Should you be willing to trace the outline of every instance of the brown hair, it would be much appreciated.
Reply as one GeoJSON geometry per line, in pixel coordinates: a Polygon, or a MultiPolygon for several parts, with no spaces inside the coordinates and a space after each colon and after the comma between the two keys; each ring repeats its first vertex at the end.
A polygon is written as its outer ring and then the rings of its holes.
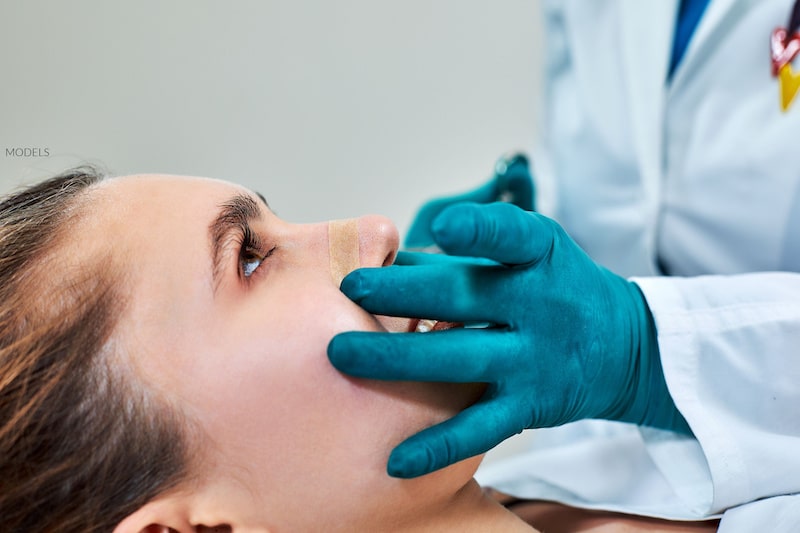
{"type": "Polygon", "coordinates": [[[174,487],[186,477],[188,454],[182,420],[154,396],[115,357],[122,349],[115,345],[113,332],[125,307],[124,280],[112,257],[91,257],[74,266],[60,258],[65,247],[81,241],[69,230],[89,212],[88,190],[104,178],[93,167],[79,167],[6,198],[0,205],[0,529],[13,532],[79,532],[108,531],[150,499],[174,487]]]}

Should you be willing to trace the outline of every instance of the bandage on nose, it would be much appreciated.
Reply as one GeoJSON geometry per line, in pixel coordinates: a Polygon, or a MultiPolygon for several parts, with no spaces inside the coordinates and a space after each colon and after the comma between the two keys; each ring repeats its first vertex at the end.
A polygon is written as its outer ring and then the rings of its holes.
{"type": "Polygon", "coordinates": [[[330,221],[328,228],[330,272],[332,280],[338,288],[342,280],[350,272],[360,267],[360,261],[359,238],[357,220],[353,219],[330,221]]]}

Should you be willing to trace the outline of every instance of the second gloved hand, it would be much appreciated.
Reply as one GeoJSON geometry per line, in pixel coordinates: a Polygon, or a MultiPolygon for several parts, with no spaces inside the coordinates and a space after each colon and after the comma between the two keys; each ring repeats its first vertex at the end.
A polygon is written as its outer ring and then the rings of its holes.
{"type": "Polygon", "coordinates": [[[415,333],[382,333],[348,332],[335,336],[327,350],[333,365],[346,374],[373,379],[488,383],[487,389],[480,401],[451,419],[408,438],[392,452],[387,470],[396,477],[415,477],[486,451],[525,428],[550,427],[589,417],[616,420],[692,433],[669,396],[660,363],[655,328],[647,303],[637,286],[593,262],[555,221],[506,203],[489,205],[463,204],[447,207],[435,220],[431,228],[436,244],[450,256],[402,253],[395,265],[386,268],[357,270],[344,279],[341,289],[352,299],[371,313],[490,325],[486,327],[415,333]]]}
{"type": "Polygon", "coordinates": [[[513,153],[499,158],[495,164],[493,174],[488,181],[476,189],[456,195],[431,199],[421,206],[413,220],[404,241],[404,249],[422,251],[438,251],[431,229],[432,221],[447,207],[466,202],[486,204],[502,201],[508,202],[527,210],[533,210],[535,203],[535,187],[527,157],[520,153],[513,153]]]}

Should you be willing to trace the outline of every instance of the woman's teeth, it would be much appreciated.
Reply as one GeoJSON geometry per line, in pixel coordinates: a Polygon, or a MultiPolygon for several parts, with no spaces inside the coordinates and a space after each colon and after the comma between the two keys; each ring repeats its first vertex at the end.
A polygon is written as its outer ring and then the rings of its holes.
{"type": "Polygon", "coordinates": [[[433,330],[437,323],[437,320],[425,319],[420,319],[415,329],[415,332],[424,333],[433,330]]]}
{"type": "Polygon", "coordinates": [[[463,327],[462,323],[443,321],[439,321],[431,319],[420,319],[417,324],[414,330],[415,332],[422,333],[433,331],[441,331],[450,329],[463,327]]]}

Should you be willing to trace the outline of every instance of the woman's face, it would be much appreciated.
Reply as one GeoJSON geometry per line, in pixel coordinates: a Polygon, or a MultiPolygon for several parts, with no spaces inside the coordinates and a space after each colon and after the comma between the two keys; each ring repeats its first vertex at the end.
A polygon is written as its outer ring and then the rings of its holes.
{"type": "Polygon", "coordinates": [[[194,490],[201,495],[206,488],[215,505],[233,509],[255,524],[266,520],[278,526],[325,518],[354,523],[370,515],[384,521],[424,502],[446,497],[469,480],[478,462],[474,459],[413,481],[388,478],[385,467],[389,452],[400,441],[423,428],[446,419],[475,399],[474,390],[454,386],[357,380],[338,373],[327,361],[326,346],[335,333],[350,330],[406,330],[409,321],[372,316],[350,301],[338,290],[337,266],[353,261],[366,268],[391,264],[398,245],[397,229],[386,219],[370,215],[338,226],[333,260],[330,252],[329,223],[291,224],[276,217],[259,197],[241,187],[215,180],[166,176],[132,176],[109,180],[90,192],[97,197],[83,235],[120,258],[132,291],[130,311],[122,320],[120,343],[139,376],[203,429],[198,444],[203,460],[194,490]]]}

